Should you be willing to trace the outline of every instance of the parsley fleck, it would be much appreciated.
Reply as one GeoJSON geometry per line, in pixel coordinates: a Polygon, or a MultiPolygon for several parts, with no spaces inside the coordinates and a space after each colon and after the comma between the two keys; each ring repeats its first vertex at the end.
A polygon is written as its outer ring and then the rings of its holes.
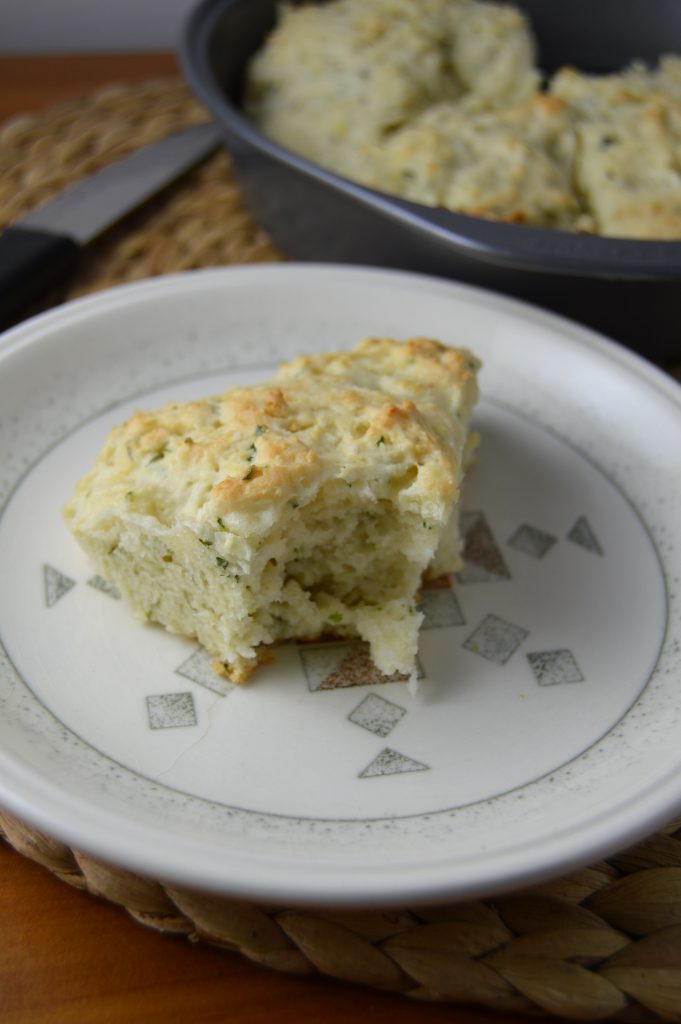
{"type": "Polygon", "coordinates": [[[221,517],[217,517],[217,522],[221,529],[225,529],[227,528],[222,518],[221,517]]]}
{"type": "Polygon", "coordinates": [[[222,569],[228,568],[228,561],[224,558],[216,555],[216,562],[218,566],[222,569]]]}
{"type": "Polygon", "coordinates": [[[381,435],[381,436],[376,443],[376,446],[383,445],[381,444],[385,445],[385,439],[383,435],[381,435]]]}
{"type": "Polygon", "coordinates": [[[165,456],[165,450],[162,450],[155,453],[150,459],[148,464],[151,464],[160,460],[165,456]]]}
{"type": "Polygon", "coordinates": [[[335,623],[340,623],[343,618],[342,613],[338,612],[334,612],[328,616],[328,621],[335,623]]]}
{"type": "Polygon", "coordinates": [[[251,466],[248,472],[245,476],[242,477],[243,480],[250,480],[253,476],[255,467],[251,466]]]}
{"type": "Polygon", "coordinates": [[[213,545],[213,541],[212,540],[208,540],[201,538],[199,538],[200,543],[205,546],[209,547],[213,545]]]}

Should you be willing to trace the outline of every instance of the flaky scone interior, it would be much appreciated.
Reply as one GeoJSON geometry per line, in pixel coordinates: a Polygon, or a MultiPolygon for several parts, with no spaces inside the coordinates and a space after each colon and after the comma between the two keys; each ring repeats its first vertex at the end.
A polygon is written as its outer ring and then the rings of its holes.
{"type": "Polygon", "coordinates": [[[368,642],[375,666],[388,676],[414,677],[419,625],[418,596],[424,572],[442,575],[459,567],[458,505],[470,414],[477,397],[477,359],[467,350],[449,348],[435,340],[368,338],[350,352],[302,357],[282,366],[270,383],[234,388],[218,396],[137,413],[111,432],[91,470],[80,480],[64,512],[66,522],[102,576],[116,585],[141,620],[163,624],[170,632],[197,638],[234,682],[244,682],[271,646],[293,638],[358,637],[368,642]]]}

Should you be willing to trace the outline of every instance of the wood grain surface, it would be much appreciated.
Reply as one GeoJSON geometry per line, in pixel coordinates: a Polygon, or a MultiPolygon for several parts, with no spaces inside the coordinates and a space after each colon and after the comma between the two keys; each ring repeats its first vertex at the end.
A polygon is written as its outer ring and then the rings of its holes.
{"type": "MultiPolygon", "coordinates": [[[[131,919],[122,909],[75,890],[0,842],[0,1020],[5,1024],[175,1024],[233,1021],[237,1024],[336,1022],[387,1024],[521,1024],[537,1018],[497,1014],[480,1009],[417,1003],[402,997],[362,989],[317,977],[293,977],[266,970],[236,955],[152,932],[131,919]]],[[[107,83],[139,81],[177,72],[173,54],[84,56],[0,58],[0,120],[46,108],[59,100],[82,96],[107,83]]]]}
{"type": "Polygon", "coordinates": [[[23,57],[0,57],[0,122],[13,116],[40,110],[63,99],[76,98],[90,93],[102,85],[119,82],[136,82],[177,73],[177,61],[174,55],[166,53],[144,54],[127,53],[119,55],[104,54],[90,55],[23,57]]]}

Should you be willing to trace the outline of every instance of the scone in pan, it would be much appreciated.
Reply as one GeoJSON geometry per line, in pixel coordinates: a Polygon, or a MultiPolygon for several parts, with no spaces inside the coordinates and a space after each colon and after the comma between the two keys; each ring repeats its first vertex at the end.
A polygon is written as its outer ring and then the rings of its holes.
{"type": "MultiPolygon", "coordinates": [[[[182,40],[182,67],[191,87],[222,128],[253,213],[290,258],[371,264],[428,272],[524,298],[596,328],[652,358],[679,358],[678,324],[681,313],[681,242],[668,240],[679,225],[679,156],[670,156],[669,133],[677,139],[677,97],[669,114],[637,116],[629,117],[625,102],[614,132],[599,125],[598,103],[585,110],[574,163],[561,110],[596,74],[619,73],[633,60],[656,65],[667,53],[681,53],[681,27],[676,0],[602,0],[595,6],[587,0],[518,0],[519,16],[486,14],[487,5],[457,0],[451,10],[465,9],[465,51],[458,55],[460,74],[483,91],[517,94],[519,114],[473,112],[472,122],[454,112],[449,99],[428,108],[404,128],[399,125],[409,104],[422,104],[439,84],[427,60],[412,54],[401,78],[365,82],[364,125],[380,117],[388,132],[388,163],[374,174],[375,162],[366,152],[359,118],[343,117],[353,98],[333,95],[340,133],[327,167],[299,153],[321,153],[311,122],[295,117],[295,95],[281,113],[295,136],[289,148],[257,127],[247,85],[253,62],[276,22],[275,0],[203,0],[189,20],[182,40]],[[452,196],[448,182],[454,150],[442,144],[443,132],[454,133],[473,162],[470,173],[458,175],[452,196]],[[581,73],[557,78],[553,93],[533,99],[534,65],[549,76],[568,65],[581,73]],[[593,212],[585,218],[573,199],[574,173],[581,191],[595,193],[593,212]],[[594,217],[609,235],[659,233],[667,241],[593,235],[594,217]],[[513,46],[493,48],[499,20],[513,33],[513,46]],[[536,40],[537,54],[528,54],[518,18],[523,17],[536,40]],[[677,197],[670,213],[657,210],[655,196],[677,197]],[[448,196],[466,214],[444,209],[448,196]],[[479,83],[475,71],[487,67],[490,74],[479,83]],[[602,180],[605,174],[616,176],[611,188],[602,180]],[[520,215],[525,223],[503,223],[520,215]],[[473,215],[477,209],[496,220],[473,215]],[[410,178],[396,181],[405,170],[410,178]]],[[[333,90],[337,70],[330,59],[317,70],[320,104],[333,90]]],[[[645,74],[623,78],[620,92],[640,92],[645,74]]],[[[367,49],[377,53],[381,43],[372,38],[372,9],[367,4],[367,49]]],[[[428,0],[428,20],[441,16],[442,2],[428,0]]],[[[420,40],[410,34],[404,44],[410,53],[420,40]]],[[[392,73],[401,66],[393,54],[392,73]]]]}

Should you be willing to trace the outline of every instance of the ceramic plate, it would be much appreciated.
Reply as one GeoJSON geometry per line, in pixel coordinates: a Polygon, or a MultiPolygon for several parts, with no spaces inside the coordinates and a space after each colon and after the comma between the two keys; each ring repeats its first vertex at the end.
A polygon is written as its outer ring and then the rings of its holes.
{"type": "Polygon", "coordinates": [[[334,266],[288,265],[197,272],[124,287],[61,308],[7,333],[0,346],[1,470],[0,567],[0,805],[69,844],[158,878],[270,902],[386,904],[488,895],[560,873],[628,844],[670,819],[681,808],[681,544],[681,404],[679,387],[638,358],[566,321],[487,293],[415,275],[334,266]],[[484,360],[476,425],[483,440],[464,500],[466,566],[448,585],[424,592],[419,693],[378,677],[361,646],[345,643],[286,645],[248,688],[234,688],[217,678],[197,644],[136,623],[110,583],[95,575],[63,524],[59,510],[112,427],[136,408],[201,396],[267,377],[278,360],[303,352],[348,348],[369,334],[431,336],[472,347],[484,360]]]}

